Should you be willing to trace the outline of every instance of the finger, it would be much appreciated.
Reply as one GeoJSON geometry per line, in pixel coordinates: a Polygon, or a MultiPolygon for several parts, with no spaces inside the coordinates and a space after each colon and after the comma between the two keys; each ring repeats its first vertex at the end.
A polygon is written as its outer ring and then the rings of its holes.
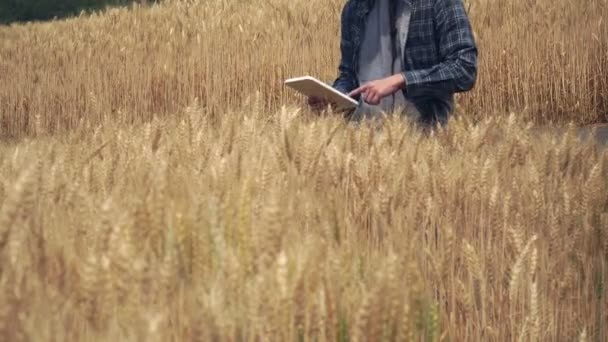
{"type": "Polygon", "coordinates": [[[364,85],[357,88],[349,93],[348,96],[353,97],[363,93],[368,89],[368,85],[364,85]]]}
{"type": "Polygon", "coordinates": [[[316,104],[320,102],[321,100],[321,99],[315,96],[312,96],[308,98],[308,103],[312,105],[312,104],[316,104]]]}
{"type": "Polygon", "coordinates": [[[374,99],[376,95],[376,94],[373,88],[370,88],[366,93],[366,102],[369,104],[373,104],[374,99]]]}
{"type": "Polygon", "coordinates": [[[361,94],[361,99],[365,102],[367,102],[367,100],[369,97],[369,93],[366,91],[361,94]]]}
{"type": "Polygon", "coordinates": [[[323,101],[318,101],[314,103],[311,105],[314,107],[323,107],[327,104],[323,101]]]}
{"type": "Polygon", "coordinates": [[[369,88],[365,93],[365,96],[364,101],[369,104],[371,104],[371,100],[372,102],[374,97],[375,92],[374,92],[373,88],[369,88]]]}
{"type": "Polygon", "coordinates": [[[368,103],[373,105],[377,105],[379,103],[380,97],[378,93],[376,92],[374,92],[369,98],[369,99],[368,103]]]}
{"type": "Polygon", "coordinates": [[[381,101],[383,97],[382,96],[380,93],[377,93],[375,97],[374,96],[375,105],[378,105],[381,101]]]}
{"type": "Polygon", "coordinates": [[[323,109],[323,108],[327,106],[327,102],[321,99],[311,103],[309,101],[309,105],[313,110],[318,111],[323,109]]]}

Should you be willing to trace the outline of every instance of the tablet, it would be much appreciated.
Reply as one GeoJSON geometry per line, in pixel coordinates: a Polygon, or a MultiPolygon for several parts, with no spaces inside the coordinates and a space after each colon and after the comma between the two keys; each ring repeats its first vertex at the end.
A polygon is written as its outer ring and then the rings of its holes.
{"type": "Polygon", "coordinates": [[[284,84],[309,97],[314,96],[321,98],[323,98],[334,106],[338,110],[348,110],[356,108],[358,106],[358,102],[352,98],[344,94],[330,86],[310,76],[304,76],[302,77],[292,78],[285,81],[284,84]]]}

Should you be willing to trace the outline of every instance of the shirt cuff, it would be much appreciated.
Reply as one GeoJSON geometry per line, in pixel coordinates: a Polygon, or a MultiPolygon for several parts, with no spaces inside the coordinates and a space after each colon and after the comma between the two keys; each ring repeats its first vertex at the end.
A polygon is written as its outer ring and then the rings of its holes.
{"type": "Polygon", "coordinates": [[[401,73],[404,76],[405,80],[405,85],[404,87],[405,93],[411,96],[414,96],[416,91],[417,86],[421,83],[422,83],[422,76],[419,72],[415,71],[406,71],[401,73]]]}

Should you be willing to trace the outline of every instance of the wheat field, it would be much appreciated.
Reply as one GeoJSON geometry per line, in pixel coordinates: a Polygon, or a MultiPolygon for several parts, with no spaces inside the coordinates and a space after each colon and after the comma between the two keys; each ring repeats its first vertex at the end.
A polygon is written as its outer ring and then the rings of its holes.
{"type": "MultiPolygon", "coordinates": [[[[95,124],[108,120],[122,120],[126,123],[143,123],[158,115],[173,115],[198,98],[210,116],[220,116],[227,108],[239,109],[248,95],[260,92],[265,110],[276,111],[286,102],[293,103],[298,100],[281,86],[285,78],[311,74],[330,83],[336,77],[339,54],[339,19],[344,0],[265,0],[247,1],[225,0],[191,1],[173,1],[151,9],[137,5],[130,9],[115,9],[99,15],[52,23],[23,25],[0,29],[0,134],[4,136],[19,136],[34,132],[37,127],[51,133],[76,127],[84,120],[95,124]]],[[[479,75],[476,90],[459,100],[459,111],[480,118],[512,112],[538,123],[574,121],[581,124],[608,120],[608,24],[604,18],[608,12],[608,1],[590,0],[581,3],[563,0],[466,0],[480,52],[479,75]]]]}
{"type": "Polygon", "coordinates": [[[207,1],[169,1],[150,7],[139,5],[61,21],[0,27],[0,287],[0,341],[605,341],[608,337],[608,154],[603,146],[578,138],[579,124],[605,121],[608,114],[608,58],[607,1],[467,1],[480,49],[480,74],[475,91],[459,96],[457,113],[446,128],[425,132],[401,119],[389,117],[380,125],[347,123],[335,114],[314,115],[301,106],[302,99],[280,86],[284,78],[308,73],[333,80],[338,56],[338,19],[343,1],[215,0],[207,1]],[[563,135],[549,128],[565,123],[563,135]]]}

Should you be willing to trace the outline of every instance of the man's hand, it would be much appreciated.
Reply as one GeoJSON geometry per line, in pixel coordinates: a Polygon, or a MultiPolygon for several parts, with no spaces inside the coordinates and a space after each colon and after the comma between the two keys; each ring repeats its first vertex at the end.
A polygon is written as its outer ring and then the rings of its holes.
{"type": "Polygon", "coordinates": [[[374,105],[379,104],[381,99],[389,95],[393,94],[404,87],[405,83],[405,77],[401,74],[395,74],[395,75],[382,79],[370,82],[363,85],[349,93],[348,96],[354,97],[361,94],[364,101],[369,104],[374,105]]]}
{"type": "Polygon", "coordinates": [[[316,112],[320,112],[325,109],[326,109],[329,104],[330,103],[323,98],[314,96],[312,96],[307,99],[308,104],[312,110],[316,112]]]}

